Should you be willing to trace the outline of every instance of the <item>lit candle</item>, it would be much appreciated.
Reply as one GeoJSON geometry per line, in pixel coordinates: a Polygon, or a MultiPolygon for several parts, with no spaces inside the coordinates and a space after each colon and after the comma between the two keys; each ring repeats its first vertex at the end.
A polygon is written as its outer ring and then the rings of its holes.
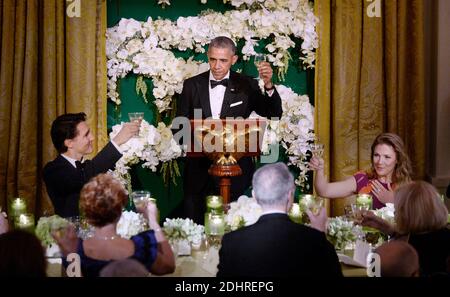
{"type": "Polygon", "coordinates": [[[11,207],[11,214],[13,217],[18,216],[26,212],[26,204],[24,200],[20,198],[17,198],[13,200],[11,207]]]}
{"type": "Polygon", "coordinates": [[[15,228],[32,232],[33,234],[34,230],[35,223],[34,220],[34,215],[32,214],[20,214],[19,216],[15,218],[15,228]]]}
{"type": "Polygon", "coordinates": [[[225,224],[223,215],[211,215],[209,218],[209,234],[212,235],[223,235],[225,230],[225,224]]]}
{"type": "Polygon", "coordinates": [[[221,196],[211,195],[212,196],[207,196],[207,206],[208,210],[219,211],[223,210],[222,209],[223,201],[222,203],[222,198],[221,196]]]}
{"type": "Polygon", "coordinates": [[[357,205],[362,207],[367,210],[371,209],[372,207],[372,196],[368,194],[358,194],[356,199],[356,203],[357,205]]]}

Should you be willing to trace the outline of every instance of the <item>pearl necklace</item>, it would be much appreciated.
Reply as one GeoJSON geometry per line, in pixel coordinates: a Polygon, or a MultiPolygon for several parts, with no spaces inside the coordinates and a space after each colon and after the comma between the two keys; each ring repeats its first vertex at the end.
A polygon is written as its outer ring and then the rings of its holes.
{"type": "Polygon", "coordinates": [[[109,236],[100,236],[94,235],[94,237],[93,238],[101,240],[114,240],[120,238],[120,235],[119,237],[116,233],[115,235],[109,236]]]}

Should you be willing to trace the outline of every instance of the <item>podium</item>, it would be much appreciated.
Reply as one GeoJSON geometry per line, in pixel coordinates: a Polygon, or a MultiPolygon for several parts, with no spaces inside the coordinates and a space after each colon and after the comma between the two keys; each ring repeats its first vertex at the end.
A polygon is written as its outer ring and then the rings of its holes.
{"type": "Polygon", "coordinates": [[[201,157],[206,156],[214,162],[207,172],[213,176],[219,177],[220,194],[223,198],[225,205],[230,202],[231,177],[242,175],[242,170],[237,162],[242,157],[256,156],[260,155],[265,128],[267,123],[265,119],[242,119],[228,118],[226,119],[198,119],[190,120],[191,130],[191,140],[187,152],[187,157],[201,157]]]}

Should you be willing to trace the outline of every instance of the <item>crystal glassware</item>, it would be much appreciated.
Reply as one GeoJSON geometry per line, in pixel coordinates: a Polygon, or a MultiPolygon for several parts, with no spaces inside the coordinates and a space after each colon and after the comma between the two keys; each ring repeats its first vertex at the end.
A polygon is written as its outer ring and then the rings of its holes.
{"type": "Polygon", "coordinates": [[[128,114],[130,122],[137,121],[141,121],[144,117],[144,112],[132,112],[128,113],[128,114]]]}
{"type": "Polygon", "coordinates": [[[324,145],[321,143],[315,143],[311,145],[311,152],[313,157],[323,158],[324,149],[324,145]]]}
{"type": "Polygon", "coordinates": [[[266,59],[266,58],[264,54],[259,54],[259,53],[255,55],[254,56],[254,63],[257,68],[258,68],[260,63],[267,60],[266,59]]]}

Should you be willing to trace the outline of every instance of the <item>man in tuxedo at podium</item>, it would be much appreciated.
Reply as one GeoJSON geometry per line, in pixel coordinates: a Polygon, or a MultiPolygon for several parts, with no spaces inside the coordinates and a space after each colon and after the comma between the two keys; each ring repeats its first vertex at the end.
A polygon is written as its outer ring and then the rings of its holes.
{"type": "Polygon", "coordinates": [[[120,132],[91,160],[84,160],[85,156],[93,152],[93,147],[92,142],[94,138],[86,122],[86,116],[83,112],[74,114],[64,114],[56,118],[52,124],[51,131],[51,136],[54,146],[59,154],[54,160],[46,164],[43,170],[43,175],[45,184],[56,214],[62,217],[69,217],[79,215],[79,208],[78,204],[80,191],[84,185],[90,178],[114,168],[115,164],[122,156],[119,146],[129,140],[130,138],[139,133],[140,122],[124,123],[120,132]]]}
{"type": "MultiPolygon", "coordinates": [[[[264,82],[264,92],[259,88],[257,80],[248,76],[240,74],[230,70],[231,66],[239,59],[236,53],[236,47],[233,41],[227,37],[220,36],[212,40],[209,45],[207,54],[210,67],[210,70],[188,79],[184,83],[177,114],[194,120],[194,110],[200,110],[202,119],[208,118],[219,119],[240,117],[247,118],[254,111],[261,116],[269,118],[275,117],[280,118],[282,113],[281,99],[272,82],[273,70],[268,62],[261,62],[258,67],[259,76],[264,82]]],[[[211,164],[210,159],[203,158],[186,158],[184,173],[184,208],[185,216],[191,218],[197,223],[203,224],[205,208],[205,196],[219,192],[218,185],[219,180],[209,175],[208,170],[211,164]]],[[[250,157],[243,157],[238,162],[244,174],[231,178],[231,201],[237,200],[251,184],[251,180],[255,167],[250,157]]]]}

